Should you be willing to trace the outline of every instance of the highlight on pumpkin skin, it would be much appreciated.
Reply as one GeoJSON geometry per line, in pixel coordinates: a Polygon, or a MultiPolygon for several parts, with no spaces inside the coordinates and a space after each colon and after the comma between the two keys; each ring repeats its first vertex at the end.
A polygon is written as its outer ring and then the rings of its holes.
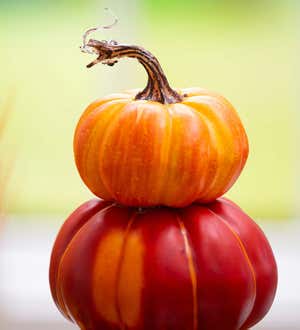
{"type": "Polygon", "coordinates": [[[50,267],[50,282],[53,299],[64,316],[84,329],[97,330],[120,329],[153,330],[169,329],[180,330],[201,330],[219,329],[220,323],[223,330],[240,329],[248,329],[261,320],[271,307],[277,286],[277,266],[270,246],[259,226],[236,205],[227,199],[222,198],[204,206],[195,204],[182,209],[160,208],[144,209],[142,213],[136,208],[130,208],[97,199],[86,202],[71,214],[59,232],[52,251],[50,267]]]}

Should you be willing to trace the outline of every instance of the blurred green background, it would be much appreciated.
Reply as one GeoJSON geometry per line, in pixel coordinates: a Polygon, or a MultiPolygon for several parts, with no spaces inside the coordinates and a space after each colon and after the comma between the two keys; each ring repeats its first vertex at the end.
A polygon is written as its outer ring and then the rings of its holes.
{"type": "Polygon", "coordinates": [[[66,214],[92,196],[79,179],[73,160],[72,145],[73,131],[80,114],[91,101],[110,92],[145,86],[146,76],[141,66],[133,60],[124,60],[112,68],[99,65],[89,71],[84,67],[93,57],[83,54],[79,50],[84,30],[91,26],[110,23],[111,19],[102,9],[109,6],[119,18],[119,23],[113,30],[95,33],[95,37],[139,44],[150,50],[159,58],[172,86],[177,87],[199,86],[220,92],[235,105],[246,128],[250,142],[250,158],[240,178],[227,195],[253,216],[261,218],[288,218],[297,216],[299,172],[299,156],[297,143],[299,126],[297,115],[298,57],[299,52],[297,11],[299,7],[295,1],[274,0],[240,1],[144,0],[78,1],[22,1],[0,1],[0,38],[1,42],[0,63],[0,108],[9,100],[14,104],[1,150],[1,158],[13,164],[6,204],[9,213],[26,214],[66,214]]]}

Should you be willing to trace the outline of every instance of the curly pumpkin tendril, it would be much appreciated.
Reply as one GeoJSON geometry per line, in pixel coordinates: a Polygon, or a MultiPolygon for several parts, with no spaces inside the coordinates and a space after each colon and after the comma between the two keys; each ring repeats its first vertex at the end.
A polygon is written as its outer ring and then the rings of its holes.
{"type": "Polygon", "coordinates": [[[112,66],[118,62],[118,59],[125,57],[132,58],[136,58],[144,67],[148,75],[148,81],[145,88],[135,96],[135,100],[149,100],[167,104],[181,102],[183,98],[181,95],[171,88],[157,58],[152,54],[150,52],[139,46],[133,45],[120,44],[113,40],[108,41],[106,40],[98,41],[100,40],[91,39],[87,40],[88,35],[93,32],[103,29],[109,29],[118,23],[118,18],[114,16],[114,20],[112,24],[88,29],[83,36],[83,46],[81,46],[81,50],[86,53],[99,55],[96,59],[87,65],[88,69],[96,64],[100,63],[112,66]]]}

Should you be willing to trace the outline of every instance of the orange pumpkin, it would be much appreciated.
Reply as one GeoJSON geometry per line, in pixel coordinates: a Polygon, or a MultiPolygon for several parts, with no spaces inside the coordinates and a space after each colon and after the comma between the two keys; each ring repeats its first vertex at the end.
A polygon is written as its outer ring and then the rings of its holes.
{"type": "Polygon", "coordinates": [[[164,205],[174,207],[184,207],[196,201],[203,203],[212,201],[226,192],[237,179],[245,164],[248,154],[248,143],[245,131],[237,113],[231,104],[223,97],[215,93],[199,88],[176,90],[171,89],[157,59],[142,47],[122,45],[91,39],[87,45],[93,52],[98,54],[98,58],[87,66],[90,67],[99,62],[112,65],[121,57],[136,58],[145,68],[148,74],[148,84],[142,92],[133,91],[107,96],[90,104],[79,120],[74,137],[74,150],[76,165],[83,181],[94,194],[106,200],[116,201],[129,206],[147,206],[164,205]]]}

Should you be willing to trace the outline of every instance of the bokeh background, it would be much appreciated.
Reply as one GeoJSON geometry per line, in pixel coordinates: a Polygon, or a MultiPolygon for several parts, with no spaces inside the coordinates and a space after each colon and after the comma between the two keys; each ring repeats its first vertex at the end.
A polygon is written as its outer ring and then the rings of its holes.
{"type": "Polygon", "coordinates": [[[265,329],[300,329],[300,322],[294,310],[300,303],[293,294],[299,285],[288,292],[290,282],[300,274],[300,269],[290,269],[299,261],[298,224],[300,199],[298,189],[300,181],[299,164],[299,81],[299,3],[295,0],[171,0],[114,0],[108,1],[72,0],[0,0],[0,7],[0,133],[0,197],[4,212],[4,227],[0,240],[0,327],[5,330],[19,328],[67,329],[68,325],[61,318],[51,302],[47,281],[47,272],[50,250],[57,230],[64,219],[73,209],[92,196],[79,179],[73,160],[72,141],[74,128],[81,113],[92,100],[111,92],[144,86],[147,79],[142,67],[135,60],[122,60],[113,68],[99,65],[89,70],[84,67],[93,57],[79,52],[84,30],[92,26],[110,23],[112,19],[103,9],[108,6],[119,18],[119,23],[112,30],[95,33],[95,37],[142,45],[158,57],[173,87],[199,86],[217,91],[227,97],[236,107],[248,133],[250,144],[250,156],[243,173],[228,195],[263,226],[273,245],[280,265],[283,270],[275,310],[267,320],[265,329]],[[4,133],[2,127],[6,123],[4,133]]]}

